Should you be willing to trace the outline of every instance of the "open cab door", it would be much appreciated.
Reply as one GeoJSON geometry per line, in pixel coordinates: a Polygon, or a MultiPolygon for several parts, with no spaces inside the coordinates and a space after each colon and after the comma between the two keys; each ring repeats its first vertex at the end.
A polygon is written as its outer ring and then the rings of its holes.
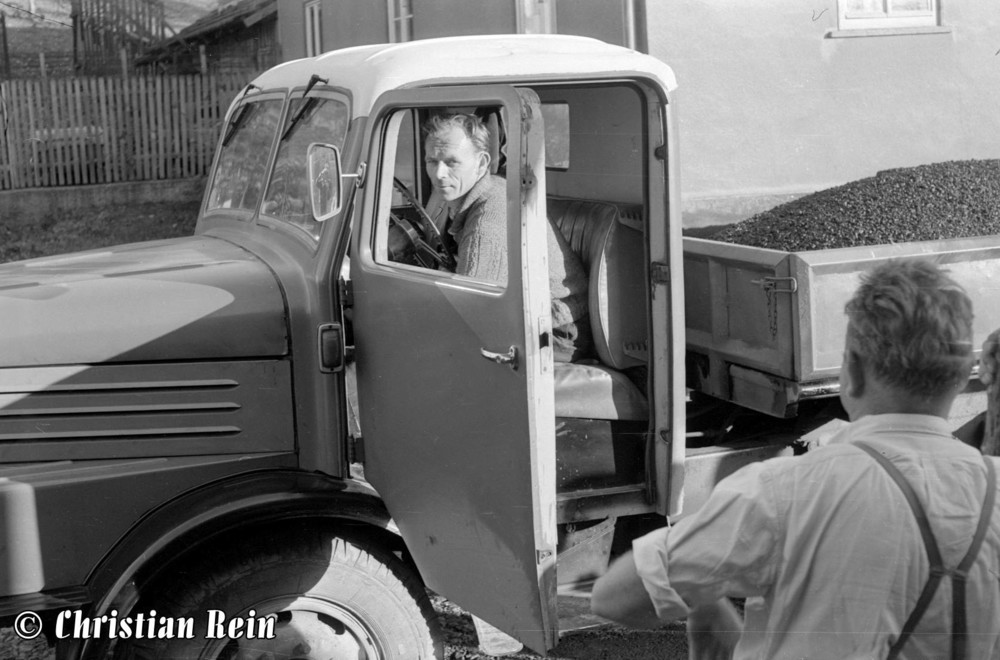
{"type": "Polygon", "coordinates": [[[551,334],[547,267],[543,127],[538,99],[534,91],[504,86],[455,87],[389,91],[377,101],[366,132],[368,180],[355,214],[351,264],[360,417],[364,440],[364,473],[383,498],[429,588],[542,653],[556,644],[555,587],[556,583],[555,450],[551,334]],[[505,178],[507,270],[496,282],[458,275],[418,259],[419,249],[406,251],[406,228],[422,234],[416,205],[427,206],[431,190],[424,168],[422,127],[432,115],[459,112],[477,112],[492,129],[491,164],[505,178]]]}

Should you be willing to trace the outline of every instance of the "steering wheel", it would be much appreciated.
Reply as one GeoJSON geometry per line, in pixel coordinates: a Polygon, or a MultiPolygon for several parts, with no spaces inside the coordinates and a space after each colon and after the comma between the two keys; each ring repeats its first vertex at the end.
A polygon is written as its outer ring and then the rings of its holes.
{"type": "Polygon", "coordinates": [[[405,216],[400,216],[390,212],[389,219],[388,254],[391,261],[413,265],[418,265],[424,268],[437,269],[439,265],[443,265],[442,256],[424,240],[418,224],[405,216]]]}
{"type": "Polygon", "coordinates": [[[394,186],[402,195],[405,200],[414,210],[416,214],[416,220],[390,215],[390,222],[403,229],[404,235],[413,245],[416,257],[424,267],[432,268],[438,265],[454,273],[455,268],[455,257],[451,254],[439,229],[428,215],[415,196],[403,182],[394,176],[393,181],[394,186]],[[426,265],[421,255],[432,260],[433,265],[426,265]],[[412,235],[414,232],[419,236],[420,242],[412,235]]]}

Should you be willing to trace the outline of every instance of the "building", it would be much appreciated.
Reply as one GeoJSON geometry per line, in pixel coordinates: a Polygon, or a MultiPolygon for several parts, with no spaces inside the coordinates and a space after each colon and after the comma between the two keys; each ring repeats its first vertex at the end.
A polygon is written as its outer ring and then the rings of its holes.
{"type": "Polygon", "coordinates": [[[684,224],[691,226],[735,221],[787,199],[875,174],[879,170],[951,160],[1000,158],[1000,4],[970,0],[834,0],[821,6],[790,0],[493,0],[284,0],[278,8],[279,40],[285,60],[348,46],[462,34],[548,32],[585,35],[646,51],[668,63],[677,73],[684,224]]]}
{"type": "Polygon", "coordinates": [[[199,18],[172,37],[147,50],[136,64],[141,68],[176,74],[193,73],[237,73],[260,72],[282,61],[277,36],[279,2],[275,0],[240,0],[224,4],[199,18]]]}

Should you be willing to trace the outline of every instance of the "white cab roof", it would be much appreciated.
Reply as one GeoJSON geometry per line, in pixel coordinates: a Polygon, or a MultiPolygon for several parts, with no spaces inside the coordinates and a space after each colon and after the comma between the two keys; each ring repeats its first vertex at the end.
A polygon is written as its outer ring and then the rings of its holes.
{"type": "Polygon", "coordinates": [[[300,59],[279,65],[260,75],[253,83],[263,90],[304,86],[313,74],[329,80],[328,85],[350,89],[353,99],[353,116],[367,116],[375,100],[387,90],[441,84],[468,83],[472,84],[583,79],[643,78],[657,82],[667,93],[676,87],[675,76],[668,66],[656,58],[591,38],[560,35],[492,35],[488,36],[467,36],[422,40],[404,43],[361,46],[332,51],[313,58],[300,59]]]}

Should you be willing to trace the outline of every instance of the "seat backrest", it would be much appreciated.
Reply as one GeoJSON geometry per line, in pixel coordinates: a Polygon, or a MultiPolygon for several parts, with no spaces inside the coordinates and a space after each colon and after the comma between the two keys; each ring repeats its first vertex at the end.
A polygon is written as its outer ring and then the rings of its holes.
{"type": "Polygon", "coordinates": [[[548,216],[562,233],[589,273],[589,311],[594,342],[599,359],[606,365],[619,370],[647,364],[648,347],[648,322],[645,273],[641,216],[637,210],[624,216],[617,205],[601,202],[551,197],[547,199],[548,216]]]}

